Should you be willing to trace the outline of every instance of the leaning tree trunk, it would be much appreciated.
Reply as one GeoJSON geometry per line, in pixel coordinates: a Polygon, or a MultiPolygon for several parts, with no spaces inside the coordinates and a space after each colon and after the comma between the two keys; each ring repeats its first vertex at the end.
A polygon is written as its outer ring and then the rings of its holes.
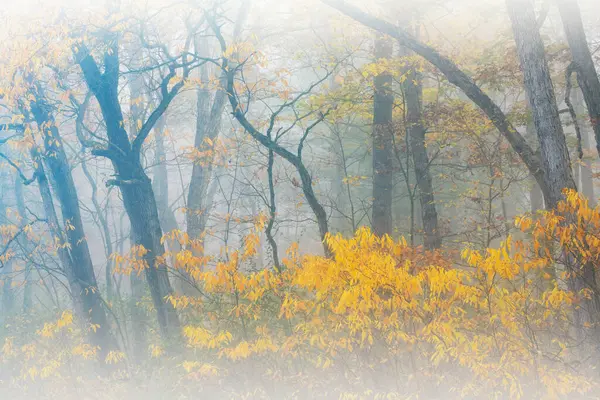
{"type": "Polygon", "coordinates": [[[403,71],[404,75],[402,86],[404,94],[404,102],[406,110],[406,122],[410,147],[412,154],[421,208],[424,237],[424,245],[426,249],[431,250],[441,247],[442,241],[438,227],[438,216],[436,208],[429,159],[425,142],[425,130],[422,119],[422,77],[415,65],[409,65],[403,71]]]}
{"type": "MultiPolygon", "coordinates": [[[[385,71],[374,77],[374,97],[372,142],[373,186],[372,222],[373,232],[377,235],[392,234],[393,159],[393,107],[394,99],[392,87],[393,80],[390,71],[385,71]]],[[[377,62],[392,58],[393,54],[393,42],[379,33],[375,41],[375,58],[377,62]]]]}
{"type": "Polygon", "coordinates": [[[580,11],[577,0],[557,0],[558,6],[567,39],[577,74],[577,79],[582,91],[596,140],[596,148],[600,156],[600,80],[596,71],[593,59],[587,42],[580,11]]]}
{"type": "Polygon", "coordinates": [[[64,228],[64,234],[69,246],[68,252],[71,260],[70,269],[72,290],[75,297],[79,297],[83,308],[82,317],[97,327],[91,330],[91,336],[104,353],[114,347],[116,343],[112,337],[103,301],[100,295],[80,212],[78,195],[59,131],[52,115],[50,107],[46,102],[41,90],[38,86],[34,95],[35,99],[30,102],[31,112],[44,137],[44,154],[40,157],[49,170],[53,187],[60,205],[64,228]]]}

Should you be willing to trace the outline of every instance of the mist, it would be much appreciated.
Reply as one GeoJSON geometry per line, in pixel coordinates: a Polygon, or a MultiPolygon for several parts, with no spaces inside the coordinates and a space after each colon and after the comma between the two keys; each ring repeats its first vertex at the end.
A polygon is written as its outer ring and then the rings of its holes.
{"type": "Polygon", "coordinates": [[[4,399],[519,399],[597,399],[600,344],[600,210],[597,206],[600,144],[600,17],[598,0],[216,0],[24,0],[0,5],[0,396],[4,399]]]}

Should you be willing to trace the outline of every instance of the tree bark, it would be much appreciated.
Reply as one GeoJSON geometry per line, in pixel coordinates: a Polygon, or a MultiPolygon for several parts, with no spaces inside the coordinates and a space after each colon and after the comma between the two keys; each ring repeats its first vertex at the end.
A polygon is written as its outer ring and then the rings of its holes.
{"type": "Polygon", "coordinates": [[[572,174],[569,154],[559,114],[554,90],[547,61],[545,57],[545,49],[536,22],[535,12],[531,1],[507,0],[506,4],[512,24],[512,28],[524,77],[525,88],[531,107],[534,124],[540,146],[541,157],[547,189],[545,194],[546,206],[553,210],[560,200],[564,198],[562,192],[565,188],[577,190],[572,174]]]}
{"type": "MultiPolygon", "coordinates": [[[[384,71],[374,78],[373,130],[372,137],[373,191],[372,222],[373,233],[380,236],[392,234],[392,220],[393,170],[393,137],[394,132],[393,125],[393,108],[394,98],[392,86],[393,81],[390,71],[384,71]]],[[[380,62],[393,57],[393,42],[381,34],[377,34],[374,47],[375,62],[380,62]]]]}
{"type": "Polygon", "coordinates": [[[421,209],[424,237],[424,248],[431,250],[441,247],[442,241],[438,227],[438,216],[436,207],[429,159],[425,142],[426,131],[422,119],[422,76],[414,66],[409,65],[403,71],[404,75],[402,84],[404,99],[408,136],[412,154],[421,209]]]}
{"type": "MultiPolygon", "coordinates": [[[[536,214],[538,210],[544,210],[544,197],[539,185],[533,177],[534,176],[529,176],[530,186],[530,210],[532,214],[536,214]]],[[[526,128],[527,138],[531,140],[537,140],[534,126],[532,121],[528,121],[526,128]]]]}
{"type": "Polygon", "coordinates": [[[566,36],[576,68],[578,84],[582,90],[596,141],[596,149],[600,156],[600,80],[596,71],[595,67],[587,41],[581,16],[581,12],[577,0],[557,0],[558,7],[563,24],[566,36]]]}
{"type": "MultiPolygon", "coordinates": [[[[506,4],[511,21],[519,58],[524,75],[525,89],[532,109],[533,121],[540,145],[541,156],[546,178],[550,186],[550,192],[545,199],[547,208],[556,209],[557,203],[565,198],[561,191],[566,188],[577,190],[572,174],[568,149],[559,114],[549,69],[545,56],[544,46],[537,26],[533,1],[507,0],[506,4]]],[[[583,298],[581,307],[575,309],[576,324],[580,332],[586,321],[593,322],[599,318],[600,306],[597,290],[594,265],[590,263],[581,265],[569,253],[570,249],[563,249],[564,262],[570,275],[568,282],[569,288],[578,295],[583,289],[590,288],[594,291],[591,298],[583,298]]],[[[571,222],[576,217],[567,215],[571,222]]]]}

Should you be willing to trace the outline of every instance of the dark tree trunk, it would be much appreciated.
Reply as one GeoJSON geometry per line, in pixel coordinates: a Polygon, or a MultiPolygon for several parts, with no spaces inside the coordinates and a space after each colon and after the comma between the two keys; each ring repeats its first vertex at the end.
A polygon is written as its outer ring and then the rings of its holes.
{"type": "Polygon", "coordinates": [[[422,119],[422,77],[415,67],[409,65],[404,71],[403,83],[404,99],[406,111],[406,127],[412,154],[420,202],[424,235],[424,245],[426,249],[432,250],[440,247],[442,242],[438,226],[438,216],[436,208],[429,159],[425,143],[425,130],[422,119]]]}
{"type": "MultiPolygon", "coordinates": [[[[99,325],[99,329],[89,331],[90,338],[93,344],[100,346],[101,355],[106,354],[113,346],[113,341],[108,330],[108,325],[97,286],[91,286],[89,282],[82,280],[82,275],[86,274],[76,270],[81,269],[81,265],[76,265],[72,254],[63,246],[59,246],[57,250],[58,256],[69,285],[75,311],[79,319],[85,323],[91,323],[99,325]]],[[[47,221],[52,235],[63,243],[69,242],[69,238],[60,225],[53,201],[49,183],[38,151],[35,147],[31,152],[32,158],[37,165],[35,174],[47,221]]]]}
{"type": "Polygon", "coordinates": [[[145,273],[153,303],[156,309],[160,329],[164,338],[179,334],[179,321],[175,310],[165,297],[173,294],[166,266],[160,259],[165,253],[164,247],[161,242],[162,234],[157,208],[150,180],[139,163],[133,160],[129,160],[133,162],[115,163],[114,165],[120,180],[119,186],[123,197],[124,205],[130,220],[132,232],[133,243],[137,246],[141,246],[148,251],[144,257],[147,264],[145,273]]]}
{"type": "Polygon", "coordinates": [[[183,85],[183,81],[174,85],[172,89],[168,89],[169,82],[174,75],[174,71],[163,80],[161,87],[163,97],[160,104],[149,117],[133,140],[131,142],[125,128],[121,105],[118,98],[119,63],[118,48],[113,46],[110,53],[104,56],[105,72],[101,73],[95,61],[85,48],[80,48],[76,56],[88,86],[98,101],[105,122],[109,144],[107,149],[95,150],[94,154],[108,157],[112,162],[115,172],[116,178],[106,183],[118,186],[122,194],[124,206],[130,220],[133,242],[137,246],[141,246],[147,251],[143,257],[146,264],[145,275],[156,312],[161,335],[165,339],[180,336],[180,325],[176,310],[166,298],[173,294],[166,266],[162,259],[165,251],[162,241],[162,233],[157,206],[151,182],[145,171],[141,162],[141,148],[148,134],[183,85]]]}
{"type": "Polygon", "coordinates": [[[600,81],[588,45],[579,7],[577,0],[559,0],[557,1],[567,40],[568,41],[577,74],[577,79],[582,91],[596,140],[596,148],[600,156],[600,81]]]}
{"type": "Polygon", "coordinates": [[[513,0],[506,0],[507,7],[511,21],[519,58],[525,81],[525,88],[531,107],[534,124],[540,146],[541,157],[547,189],[545,194],[546,206],[551,209],[555,208],[557,204],[563,197],[562,190],[566,188],[577,189],[572,175],[569,154],[556,102],[554,90],[545,54],[544,46],[537,26],[533,3],[529,1],[513,0]]]}
{"type": "MultiPolygon", "coordinates": [[[[546,208],[556,209],[558,202],[564,199],[563,189],[577,189],[572,174],[568,149],[561,122],[542,40],[536,22],[533,1],[507,0],[506,2],[517,46],[517,50],[524,75],[526,92],[532,109],[533,121],[540,145],[542,162],[544,167],[546,180],[550,190],[545,197],[546,208]]],[[[568,283],[571,290],[577,293],[586,288],[591,288],[594,293],[591,299],[583,298],[581,307],[575,309],[575,319],[580,330],[586,321],[592,322],[597,320],[600,312],[594,266],[589,263],[581,266],[569,253],[570,249],[564,249],[563,253],[567,269],[571,274],[568,283]]]]}
{"type": "Polygon", "coordinates": [[[58,128],[52,115],[50,106],[46,103],[41,89],[37,88],[34,94],[35,99],[30,102],[31,112],[44,137],[44,154],[39,156],[50,171],[52,185],[55,190],[60,206],[64,229],[64,235],[69,245],[68,251],[71,261],[69,274],[71,275],[70,283],[73,296],[81,297],[82,317],[98,327],[91,334],[96,344],[100,346],[105,353],[115,346],[102,299],[99,292],[92,261],[82,222],[77,191],[58,128]]]}
{"type": "Polygon", "coordinates": [[[281,272],[282,270],[279,258],[279,253],[277,243],[273,235],[272,231],[274,224],[277,210],[276,205],[276,201],[275,186],[273,174],[274,162],[274,154],[273,150],[269,150],[268,157],[268,164],[267,169],[269,188],[269,220],[265,230],[266,236],[272,251],[272,254],[274,266],[278,272],[281,272]]]}
{"type": "MultiPolygon", "coordinates": [[[[374,233],[379,236],[387,234],[392,235],[392,224],[393,168],[393,107],[394,99],[392,86],[393,80],[390,72],[386,71],[374,77],[374,98],[372,144],[373,185],[372,227],[374,233]]],[[[393,42],[379,33],[375,41],[375,61],[382,61],[393,57],[393,42]]]]}
{"type": "MultiPolygon", "coordinates": [[[[136,273],[132,273],[130,276],[130,282],[131,298],[129,303],[132,329],[132,342],[133,358],[138,364],[142,364],[147,360],[148,338],[148,318],[143,307],[140,306],[140,303],[146,294],[145,291],[144,281],[142,277],[136,273]]],[[[134,244],[132,236],[130,243],[134,244]]]]}

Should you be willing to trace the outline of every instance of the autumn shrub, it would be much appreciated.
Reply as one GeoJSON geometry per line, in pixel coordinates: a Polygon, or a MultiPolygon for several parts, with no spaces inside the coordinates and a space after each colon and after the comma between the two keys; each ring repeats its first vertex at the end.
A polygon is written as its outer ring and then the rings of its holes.
{"type": "MultiPolygon", "coordinates": [[[[111,352],[100,362],[119,365],[104,376],[93,375],[97,382],[117,382],[109,386],[116,398],[132,388],[151,384],[179,398],[194,398],[201,394],[213,398],[590,398],[597,388],[597,374],[586,356],[594,339],[594,323],[577,326],[572,313],[590,294],[590,288],[574,291],[565,283],[575,271],[564,267],[566,253],[579,264],[597,264],[599,251],[600,213],[572,191],[556,212],[518,218],[516,224],[524,234],[519,240],[508,237],[498,248],[481,250],[466,248],[458,259],[442,252],[426,253],[401,240],[375,236],[366,228],[359,229],[352,239],[330,234],[326,239],[335,256],[300,255],[296,245],[289,248],[282,272],[270,269],[251,271],[245,267],[256,253],[263,218],[238,251],[224,252],[220,259],[197,256],[187,249],[173,256],[174,267],[196,282],[198,295],[175,295],[167,298],[182,315],[185,351],[166,351],[158,341],[150,345],[147,362],[141,366],[129,361],[125,352],[111,352]]],[[[51,382],[88,379],[79,372],[97,356],[97,350],[84,343],[67,311],[55,322],[41,326],[34,342],[17,344],[18,338],[6,337],[1,357],[2,367],[13,371],[3,380],[19,388],[43,379],[51,382]]]]}

